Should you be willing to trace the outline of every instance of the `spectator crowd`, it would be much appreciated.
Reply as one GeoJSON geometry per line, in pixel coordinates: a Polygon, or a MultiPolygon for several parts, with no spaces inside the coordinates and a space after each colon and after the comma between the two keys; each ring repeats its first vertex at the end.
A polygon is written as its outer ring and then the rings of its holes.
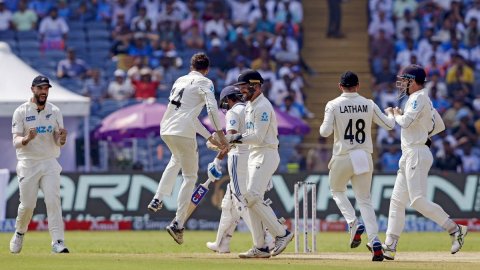
{"type": "Polygon", "coordinates": [[[257,69],[265,79],[265,94],[277,108],[295,117],[306,118],[313,116],[305,106],[305,88],[304,72],[312,72],[300,56],[303,40],[303,9],[301,1],[291,0],[90,0],[75,1],[54,0],[0,0],[0,39],[10,44],[13,52],[42,73],[57,80],[63,85],[79,94],[90,97],[92,101],[91,122],[93,129],[108,114],[126,105],[152,99],[166,104],[174,80],[189,72],[189,59],[196,52],[205,51],[210,58],[211,68],[208,77],[214,82],[217,95],[226,86],[235,82],[240,72],[248,68],[257,69]]]}
{"type": "MultiPolygon", "coordinates": [[[[398,100],[395,88],[396,74],[409,64],[418,64],[424,67],[427,73],[427,81],[426,85],[434,107],[439,111],[446,125],[446,131],[433,138],[432,150],[434,157],[433,168],[442,171],[472,173],[480,171],[480,152],[478,136],[480,130],[480,0],[369,0],[369,15],[370,21],[368,29],[370,44],[370,65],[373,78],[374,97],[381,107],[400,106],[406,99],[398,100]]],[[[377,143],[380,153],[379,169],[388,172],[395,172],[398,168],[398,160],[400,156],[400,139],[399,129],[389,132],[379,129],[377,143]]]]}

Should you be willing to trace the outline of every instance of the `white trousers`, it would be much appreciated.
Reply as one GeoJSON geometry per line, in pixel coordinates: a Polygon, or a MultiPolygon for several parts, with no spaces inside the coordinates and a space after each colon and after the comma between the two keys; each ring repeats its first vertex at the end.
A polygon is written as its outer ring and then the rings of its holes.
{"type": "Polygon", "coordinates": [[[247,214],[245,205],[242,198],[246,191],[247,187],[247,178],[248,174],[247,167],[249,154],[247,153],[242,155],[234,154],[228,154],[228,170],[230,178],[230,181],[228,185],[221,205],[222,211],[215,244],[219,247],[223,241],[229,241],[240,219],[243,218],[249,229],[251,228],[251,223],[248,214],[247,214]]]}
{"type": "Polygon", "coordinates": [[[183,229],[191,196],[195,187],[198,175],[198,156],[197,143],[195,139],[172,135],[162,135],[162,140],[166,143],[172,154],[169,162],[164,172],[163,173],[156,192],[155,198],[158,198],[161,194],[165,196],[171,196],[180,169],[182,170],[183,182],[179,192],[177,201],[178,205],[175,219],[178,223],[179,227],[183,229]]]}
{"type": "Polygon", "coordinates": [[[16,168],[19,183],[20,203],[18,209],[18,213],[15,227],[17,232],[24,233],[28,230],[28,226],[31,220],[36,205],[39,188],[44,193],[44,201],[46,206],[48,222],[48,226],[52,242],[59,240],[64,240],[64,224],[62,216],[61,200],[60,195],[60,173],[62,168],[55,158],[39,161],[29,165],[25,162],[19,161],[16,168]]]}
{"type": "Polygon", "coordinates": [[[245,197],[247,204],[247,210],[251,223],[251,229],[254,246],[258,248],[263,248],[265,245],[264,224],[268,229],[269,231],[274,237],[286,235],[286,230],[278,220],[272,208],[264,203],[264,194],[270,181],[280,162],[280,158],[277,149],[264,148],[266,149],[257,149],[251,150],[248,162],[248,173],[247,190],[245,197]]]}
{"type": "Polygon", "coordinates": [[[399,169],[392,194],[390,203],[387,234],[399,236],[404,229],[405,221],[405,209],[408,203],[413,208],[426,217],[434,221],[442,227],[449,218],[448,214],[438,205],[426,199],[428,173],[433,161],[433,157],[430,150],[427,146],[418,146],[410,149],[402,149],[402,156],[399,162],[399,169]]]}
{"type": "MultiPolygon", "coordinates": [[[[349,155],[344,155],[340,156],[333,156],[329,164],[329,179],[332,196],[345,219],[349,223],[353,222],[356,218],[355,210],[346,195],[347,184],[350,180],[355,196],[368,236],[369,242],[378,237],[378,226],[375,213],[372,205],[370,192],[372,177],[372,170],[366,173],[355,175],[354,172],[352,162],[349,155]]],[[[369,156],[369,165],[373,170],[373,163],[370,153],[369,156]]]]}

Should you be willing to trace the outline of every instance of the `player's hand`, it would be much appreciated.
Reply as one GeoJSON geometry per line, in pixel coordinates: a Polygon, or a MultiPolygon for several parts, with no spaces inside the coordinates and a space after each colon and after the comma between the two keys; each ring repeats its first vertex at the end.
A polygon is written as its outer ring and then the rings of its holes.
{"type": "Polygon", "coordinates": [[[212,162],[208,164],[208,168],[207,175],[208,173],[208,178],[212,180],[212,182],[213,182],[220,179],[223,175],[221,170],[221,166],[220,166],[214,162],[212,162]]]}
{"type": "Polygon", "coordinates": [[[402,115],[402,111],[399,107],[395,107],[393,110],[393,112],[395,116],[400,115],[402,115]]]}
{"type": "Polygon", "coordinates": [[[29,128],[26,138],[27,141],[30,141],[34,139],[37,135],[37,133],[36,128],[32,127],[33,128],[29,128]]]}
{"type": "MultiPolygon", "coordinates": [[[[218,138],[217,134],[216,133],[212,133],[212,134],[207,140],[210,144],[218,148],[218,149],[222,149],[223,147],[223,146],[219,139],[218,138]]],[[[208,148],[208,143],[207,146],[208,148]]]]}
{"type": "Polygon", "coordinates": [[[62,145],[66,143],[67,134],[68,134],[67,130],[63,128],[60,128],[59,131],[59,140],[61,145],[62,143],[62,145]]]}
{"type": "Polygon", "coordinates": [[[206,143],[207,148],[214,151],[220,151],[221,149],[216,145],[211,142],[209,141],[211,140],[207,140],[206,143]]]}
{"type": "Polygon", "coordinates": [[[230,143],[241,144],[242,134],[237,133],[235,134],[229,134],[225,135],[228,142],[230,143]]]}
{"type": "Polygon", "coordinates": [[[387,115],[393,115],[394,114],[393,109],[392,107],[388,107],[384,110],[386,114],[387,112],[387,115]]]}

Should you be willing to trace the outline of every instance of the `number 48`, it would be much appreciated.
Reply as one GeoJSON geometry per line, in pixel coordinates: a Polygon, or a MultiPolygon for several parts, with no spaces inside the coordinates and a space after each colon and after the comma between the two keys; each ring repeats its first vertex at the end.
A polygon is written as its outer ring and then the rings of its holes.
{"type": "Polygon", "coordinates": [[[344,139],[350,141],[350,144],[353,144],[354,139],[357,143],[362,144],[365,142],[365,130],[364,132],[365,125],[365,121],[362,119],[358,119],[355,123],[356,132],[353,135],[353,120],[351,119],[350,118],[344,134],[344,139]]]}

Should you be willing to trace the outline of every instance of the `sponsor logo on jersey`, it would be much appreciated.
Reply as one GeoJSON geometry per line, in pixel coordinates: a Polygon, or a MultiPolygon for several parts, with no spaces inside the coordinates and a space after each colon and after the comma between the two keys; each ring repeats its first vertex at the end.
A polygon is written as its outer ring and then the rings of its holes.
{"type": "Polygon", "coordinates": [[[249,129],[253,129],[254,127],[254,123],[250,121],[246,123],[246,128],[249,129]]]}
{"type": "Polygon", "coordinates": [[[46,119],[49,119],[50,118],[52,114],[47,114],[46,117],[46,119]]]}
{"type": "Polygon", "coordinates": [[[263,112],[261,117],[261,121],[268,121],[268,117],[269,119],[268,114],[267,112],[263,112]]]}
{"type": "Polygon", "coordinates": [[[417,104],[418,106],[417,100],[414,100],[412,103],[412,107],[414,110],[417,109],[417,104]]]}
{"type": "Polygon", "coordinates": [[[53,131],[53,126],[49,125],[50,126],[40,126],[36,127],[36,132],[39,134],[48,133],[52,133],[53,131]]]}
{"type": "Polygon", "coordinates": [[[231,121],[230,119],[230,125],[232,126],[236,124],[236,121],[232,119],[231,121]]]}
{"type": "Polygon", "coordinates": [[[27,116],[26,119],[27,122],[31,121],[35,121],[36,117],[35,119],[35,116],[27,116]]]}

